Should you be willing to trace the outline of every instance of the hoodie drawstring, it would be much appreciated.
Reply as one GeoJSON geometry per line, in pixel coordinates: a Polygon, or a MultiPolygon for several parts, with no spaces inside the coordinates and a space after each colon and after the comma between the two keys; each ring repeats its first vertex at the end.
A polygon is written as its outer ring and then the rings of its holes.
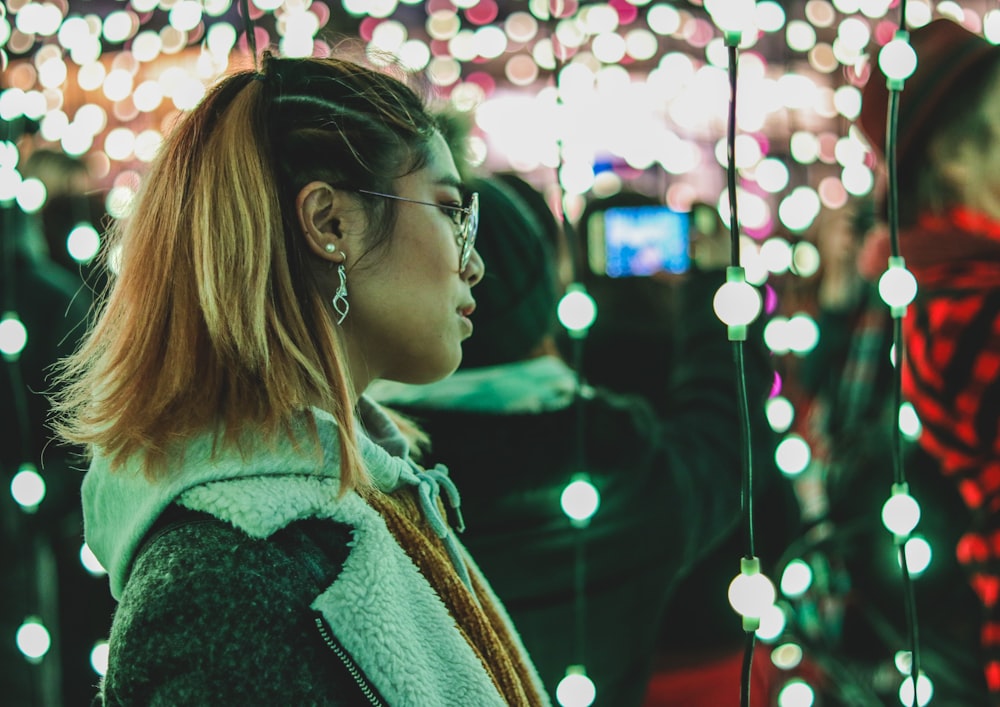
{"type": "Polygon", "coordinates": [[[432,469],[423,470],[410,460],[410,467],[418,479],[418,492],[423,512],[433,530],[444,543],[456,572],[475,598],[476,596],[468,570],[454,536],[441,512],[439,501],[442,487],[449,505],[455,513],[457,530],[462,533],[465,527],[460,507],[460,495],[453,481],[448,477],[448,470],[443,464],[438,464],[432,469]]]}

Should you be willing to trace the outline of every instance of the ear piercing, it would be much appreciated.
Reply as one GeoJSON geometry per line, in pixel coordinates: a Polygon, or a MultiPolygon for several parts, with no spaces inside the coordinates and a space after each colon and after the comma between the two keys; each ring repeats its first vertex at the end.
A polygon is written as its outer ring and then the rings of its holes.
{"type": "Polygon", "coordinates": [[[328,243],[324,245],[325,252],[333,254],[336,250],[336,245],[332,243],[328,243]]]}

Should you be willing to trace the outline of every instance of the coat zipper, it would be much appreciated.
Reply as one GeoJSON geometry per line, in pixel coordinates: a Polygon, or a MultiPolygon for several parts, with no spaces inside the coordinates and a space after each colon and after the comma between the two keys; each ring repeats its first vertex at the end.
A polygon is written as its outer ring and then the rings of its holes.
{"type": "Polygon", "coordinates": [[[316,617],[315,622],[323,640],[344,665],[369,703],[375,707],[386,707],[375,692],[351,657],[327,628],[322,618],[316,617]]]}

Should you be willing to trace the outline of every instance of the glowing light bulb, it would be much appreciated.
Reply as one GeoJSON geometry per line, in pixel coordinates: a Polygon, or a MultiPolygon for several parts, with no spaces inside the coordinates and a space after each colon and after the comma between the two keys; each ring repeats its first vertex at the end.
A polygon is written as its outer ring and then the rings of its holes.
{"type": "Polygon", "coordinates": [[[744,32],[750,32],[756,30],[756,3],[752,0],[706,0],[704,6],[711,16],[713,21],[723,33],[727,45],[734,46],[738,45],[744,32]]]}
{"type": "Polygon", "coordinates": [[[780,581],[780,587],[783,594],[790,598],[796,598],[802,596],[808,590],[812,583],[813,579],[813,572],[810,566],[804,561],[800,559],[795,559],[788,563],[783,572],[780,581]]]}
{"type": "Polygon", "coordinates": [[[888,260],[888,268],[881,276],[878,285],[879,294],[890,308],[893,317],[899,318],[904,315],[908,304],[915,298],[917,291],[917,283],[915,277],[905,266],[904,258],[897,256],[890,256],[888,260]]]}
{"type": "Polygon", "coordinates": [[[109,646],[108,641],[97,641],[91,649],[90,658],[91,667],[98,675],[103,677],[107,671],[109,655],[109,646]]]}
{"type": "Polygon", "coordinates": [[[38,508],[46,494],[46,484],[34,465],[27,463],[20,465],[19,470],[12,479],[10,485],[10,494],[25,512],[32,513],[38,508]]]}
{"type": "Polygon", "coordinates": [[[30,662],[37,663],[42,659],[51,647],[51,636],[39,617],[32,616],[25,619],[17,631],[15,638],[19,650],[30,662]]]}
{"type": "Polygon", "coordinates": [[[918,440],[922,432],[922,425],[918,415],[912,403],[905,402],[900,405],[898,417],[899,428],[902,434],[908,439],[912,441],[918,440]]]}
{"type": "Polygon", "coordinates": [[[0,320],[0,352],[5,357],[15,361],[27,343],[27,333],[26,329],[15,312],[7,311],[0,320]]]}
{"type": "Polygon", "coordinates": [[[794,407],[788,399],[782,396],[777,396],[768,400],[765,406],[765,413],[768,421],[772,429],[778,433],[783,433],[789,429],[794,419],[795,413],[794,407]]]}
{"type": "Polygon", "coordinates": [[[902,88],[903,82],[913,74],[917,65],[917,56],[910,43],[908,32],[898,31],[893,39],[884,46],[879,53],[878,62],[881,69],[886,76],[888,85],[892,89],[898,90],[902,88]]]}
{"type": "Polygon", "coordinates": [[[742,616],[744,631],[756,631],[760,626],[760,618],[774,603],[776,593],[774,585],[760,570],[759,557],[741,558],[741,572],[730,583],[728,591],[728,599],[734,610],[742,616]]]}
{"type": "Polygon", "coordinates": [[[597,313],[596,303],[581,283],[571,283],[567,288],[566,293],[559,302],[557,309],[557,315],[560,322],[567,330],[570,335],[575,338],[582,338],[595,321],[597,313]]]}
{"type": "Polygon", "coordinates": [[[779,606],[773,604],[767,608],[760,618],[760,625],[756,632],[757,638],[763,641],[768,642],[776,640],[784,631],[787,621],[785,613],[779,606]]]}
{"type": "Polygon", "coordinates": [[[914,529],[919,521],[921,513],[920,507],[916,500],[908,494],[908,486],[905,482],[892,485],[892,494],[882,507],[882,520],[885,527],[896,536],[897,542],[904,542],[909,533],[914,529]]]}
{"type": "Polygon", "coordinates": [[[563,490],[560,501],[562,510],[571,520],[576,525],[581,526],[586,525],[597,511],[600,504],[600,495],[597,489],[585,474],[577,474],[573,479],[563,490]]]}
{"type": "Polygon", "coordinates": [[[100,248],[100,236],[94,227],[90,223],[82,222],[74,227],[67,237],[66,247],[69,254],[76,262],[86,264],[93,260],[100,248]]]}
{"type": "MultiPolygon", "coordinates": [[[[911,577],[917,577],[924,573],[929,566],[933,556],[932,549],[930,545],[925,538],[918,536],[912,536],[905,542],[904,549],[908,572],[911,577]]],[[[902,562],[897,554],[897,562],[902,562]]]]}
{"type": "Polygon", "coordinates": [[[813,688],[803,680],[798,678],[794,678],[785,684],[780,691],[778,697],[778,703],[779,707],[812,707],[815,701],[815,694],[813,688]]]}
{"type": "MultiPolygon", "coordinates": [[[[916,703],[919,707],[923,707],[929,703],[933,695],[934,689],[932,681],[928,678],[924,672],[920,671],[916,679],[916,703]]],[[[908,675],[903,681],[899,689],[899,697],[901,704],[910,707],[914,704],[914,680],[908,675]]]]}
{"type": "Polygon", "coordinates": [[[775,448],[775,461],[779,470],[787,476],[796,476],[806,470],[811,462],[811,449],[807,441],[800,435],[789,432],[775,448]]]}
{"type": "Polygon", "coordinates": [[[596,697],[596,689],[593,683],[586,674],[584,666],[580,665],[572,665],[567,668],[565,677],[558,684],[556,690],[556,699],[562,707],[589,707],[594,701],[596,697]]]}
{"type": "Polygon", "coordinates": [[[713,300],[714,310],[719,319],[728,326],[728,337],[730,341],[745,340],[748,325],[756,319],[762,309],[762,299],[759,290],[746,282],[744,268],[730,265],[727,269],[726,283],[717,290],[713,300]]]}
{"type": "Polygon", "coordinates": [[[93,553],[88,544],[84,542],[81,546],[79,554],[80,561],[84,568],[93,576],[101,576],[107,573],[105,569],[93,553]]]}

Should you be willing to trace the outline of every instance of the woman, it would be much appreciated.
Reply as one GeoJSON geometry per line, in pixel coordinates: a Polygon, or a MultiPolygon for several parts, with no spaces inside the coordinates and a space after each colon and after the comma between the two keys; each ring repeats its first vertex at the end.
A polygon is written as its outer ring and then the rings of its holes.
{"type": "Polygon", "coordinates": [[[419,97],[400,80],[347,61],[266,58],[261,72],[244,71],[224,79],[167,139],[118,238],[121,270],[87,342],[63,367],[70,386],[59,402],[61,434],[94,450],[83,490],[87,542],[107,569],[118,606],[111,631],[109,667],[101,689],[104,704],[545,705],[534,670],[501,606],[450,530],[456,514],[443,515],[438,490],[457,508],[457,494],[442,469],[423,471],[409,458],[407,436],[363,391],[376,378],[425,383],[448,375],[460,364],[461,342],[471,334],[472,290],[485,269],[473,247],[478,217],[477,196],[463,194],[451,154],[419,97]]]}

